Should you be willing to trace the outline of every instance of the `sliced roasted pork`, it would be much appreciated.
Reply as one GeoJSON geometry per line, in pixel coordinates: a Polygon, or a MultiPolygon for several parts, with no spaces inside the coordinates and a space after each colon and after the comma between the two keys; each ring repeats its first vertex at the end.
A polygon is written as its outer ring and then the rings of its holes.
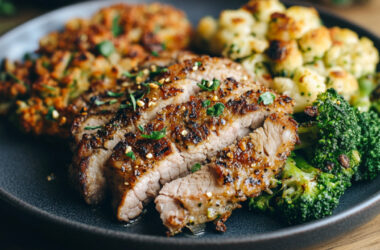
{"type": "Polygon", "coordinates": [[[287,97],[279,96],[258,85],[254,85],[251,90],[240,93],[236,81],[230,81],[225,88],[220,88],[214,95],[204,91],[186,103],[178,105],[172,105],[165,107],[153,121],[140,128],[140,131],[133,133],[127,133],[124,138],[116,147],[106,167],[107,179],[110,184],[118,220],[129,221],[140,214],[145,204],[156,196],[162,185],[179,177],[188,174],[193,164],[201,162],[215,155],[220,150],[249,133],[250,129],[260,127],[266,118],[273,113],[292,113],[292,104],[287,97]],[[275,97],[272,103],[265,103],[261,100],[265,96],[275,97]]]}
{"type": "MultiPolygon", "coordinates": [[[[127,98],[122,98],[118,99],[121,104],[115,114],[106,124],[101,127],[96,127],[96,133],[84,134],[82,138],[79,142],[74,153],[73,163],[70,168],[71,179],[82,195],[87,203],[91,204],[95,204],[99,202],[103,199],[106,189],[106,185],[103,168],[105,163],[110,156],[115,145],[122,140],[126,133],[136,131],[137,125],[146,123],[154,118],[158,112],[168,105],[183,103],[189,100],[190,96],[194,95],[205,89],[211,93],[215,92],[214,88],[218,85],[222,88],[229,79],[238,82],[239,88],[233,88],[232,91],[241,91],[255,84],[241,66],[227,59],[213,58],[207,56],[203,56],[184,60],[182,63],[172,65],[153,77],[148,76],[148,82],[138,81],[140,75],[129,76],[135,78],[140,87],[137,91],[133,92],[127,94],[127,98]],[[214,79],[217,79],[218,84],[216,84],[214,79]]],[[[149,70],[146,74],[150,75],[149,70]]]]}
{"type": "Polygon", "coordinates": [[[277,113],[271,115],[265,120],[264,125],[242,139],[220,151],[217,156],[212,158],[209,163],[202,166],[200,170],[187,176],[168,183],[163,187],[155,201],[157,209],[164,224],[169,230],[170,235],[180,232],[185,227],[191,228],[196,225],[211,221],[216,221],[217,230],[226,231],[224,223],[234,209],[240,207],[240,203],[250,197],[255,197],[268,188],[272,179],[280,171],[297,140],[296,123],[287,115],[277,113]]]}
{"type": "MultiPolygon", "coordinates": [[[[138,91],[147,86],[141,86],[141,82],[154,82],[160,79],[160,74],[166,70],[169,66],[197,57],[193,53],[185,51],[176,51],[172,52],[165,52],[160,55],[160,57],[151,57],[135,70],[131,72],[124,73],[123,78],[118,79],[118,85],[112,88],[107,87],[103,84],[99,86],[95,85],[89,91],[77,98],[70,108],[75,110],[75,114],[79,114],[74,120],[71,131],[72,136],[75,144],[79,143],[84,134],[90,134],[95,132],[113,118],[118,111],[123,100],[132,92],[138,91]]],[[[150,85],[154,87],[158,85],[150,85]]]]}

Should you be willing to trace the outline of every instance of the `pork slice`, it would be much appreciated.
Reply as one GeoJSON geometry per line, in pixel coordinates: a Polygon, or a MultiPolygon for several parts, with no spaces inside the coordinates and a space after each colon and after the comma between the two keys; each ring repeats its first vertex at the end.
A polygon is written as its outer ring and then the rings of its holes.
{"type": "Polygon", "coordinates": [[[286,103],[287,98],[277,95],[275,101],[268,106],[259,101],[261,94],[267,90],[257,84],[255,90],[249,90],[242,94],[238,95],[232,91],[220,88],[219,95],[215,98],[204,92],[196,97],[192,97],[189,102],[178,105],[171,105],[163,109],[158,116],[135,133],[129,133],[125,135],[125,139],[116,146],[114,151],[106,166],[106,174],[113,196],[113,200],[118,220],[129,221],[140,214],[144,205],[156,196],[162,185],[188,173],[193,165],[215,155],[220,150],[234,142],[235,140],[248,134],[251,128],[256,128],[262,125],[266,117],[273,113],[279,112],[292,113],[292,103],[286,103]],[[153,131],[161,131],[165,128],[165,138],[158,140],[147,140],[143,135],[154,133],[153,131]],[[216,107],[223,105],[224,109],[217,115],[211,113],[216,107]],[[219,99],[211,102],[210,98],[219,99]],[[134,156],[130,157],[132,151],[134,156]]]}
{"type": "MultiPolygon", "coordinates": [[[[120,108],[121,103],[129,92],[137,91],[141,86],[136,83],[136,79],[124,76],[117,80],[117,85],[107,89],[107,86],[99,86],[99,88],[93,87],[74,101],[70,106],[71,109],[75,109],[74,113],[78,114],[74,120],[71,130],[74,145],[78,144],[83,137],[84,134],[89,134],[94,133],[112,119],[120,108]],[[100,106],[99,103],[103,103],[100,106]]],[[[150,57],[144,62],[133,72],[130,74],[138,74],[147,70],[152,73],[163,70],[171,65],[198,57],[190,52],[184,51],[164,52],[158,57],[150,57]]],[[[160,77],[160,75],[153,74],[153,79],[146,79],[147,81],[151,80],[154,81],[154,78],[160,77]]]]}
{"type": "MultiPolygon", "coordinates": [[[[106,161],[110,156],[115,145],[122,140],[123,136],[127,133],[136,131],[136,124],[143,124],[153,119],[159,111],[168,105],[182,103],[188,101],[191,96],[197,94],[202,90],[199,86],[203,79],[211,83],[214,79],[218,79],[222,88],[226,84],[233,85],[232,91],[240,91],[249,86],[257,85],[250,78],[250,76],[243,70],[241,66],[227,59],[213,58],[205,56],[195,58],[187,59],[180,63],[168,67],[166,71],[154,78],[158,83],[159,88],[146,88],[141,85],[141,89],[133,93],[135,99],[133,102],[129,93],[127,98],[120,101],[125,108],[117,110],[116,114],[103,126],[94,133],[85,133],[77,145],[69,171],[73,184],[77,188],[88,204],[96,204],[103,200],[106,188],[106,181],[104,175],[104,165],[106,161]]],[[[210,89],[211,94],[217,91],[210,89]]]]}
{"type": "Polygon", "coordinates": [[[271,181],[280,171],[297,140],[297,126],[294,120],[287,115],[279,113],[274,113],[265,120],[264,125],[240,140],[218,152],[217,156],[211,158],[209,163],[202,166],[200,170],[185,177],[173,181],[164,185],[155,200],[156,208],[159,213],[164,225],[168,228],[170,235],[178,233],[185,227],[191,228],[209,221],[216,221],[217,230],[226,231],[224,223],[233,210],[240,207],[240,203],[250,197],[258,196],[263,191],[269,188],[271,181]]]}

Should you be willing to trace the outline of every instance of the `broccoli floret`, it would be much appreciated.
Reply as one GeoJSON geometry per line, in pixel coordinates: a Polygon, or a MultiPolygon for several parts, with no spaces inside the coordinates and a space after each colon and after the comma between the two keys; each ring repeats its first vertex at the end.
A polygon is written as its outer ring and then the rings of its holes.
{"type": "Polygon", "coordinates": [[[362,130],[362,137],[360,145],[360,151],[363,159],[360,165],[358,170],[355,174],[355,180],[371,180],[375,178],[380,172],[380,118],[378,114],[372,110],[368,112],[358,113],[359,120],[359,124],[362,130]]]}
{"type": "Polygon", "coordinates": [[[350,179],[355,172],[360,161],[360,155],[358,151],[358,147],[360,143],[361,135],[361,131],[355,109],[350,106],[348,102],[333,89],[329,89],[324,93],[320,94],[312,107],[308,107],[305,112],[311,116],[311,120],[300,125],[299,132],[301,143],[299,147],[305,152],[312,165],[324,172],[335,174],[344,174],[350,179]]]}
{"type": "Polygon", "coordinates": [[[273,194],[264,194],[258,197],[251,199],[249,204],[251,209],[273,213],[278,216],[290,224],[296,224],[301,223],[331,215],[333,211],[339,203],[339,199],[344,192],[346,187],[350,185],[350,181],[341,174],[336,175],[323,172],[307,163],[303,157],[297,155],[292,158],[288,158],[281,175],[280,179],[282,184],[281,187],[274,190],[273,194]]]}

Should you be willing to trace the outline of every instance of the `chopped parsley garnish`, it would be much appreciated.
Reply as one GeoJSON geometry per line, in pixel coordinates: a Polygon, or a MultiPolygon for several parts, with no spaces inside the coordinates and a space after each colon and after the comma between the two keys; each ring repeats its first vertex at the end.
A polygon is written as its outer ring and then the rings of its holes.
{"type": "Polygon", "coordinates": [[[191,168],[191,172],[193,173],[199,170],[200,170],[201,166],[201,164],[199,163],[194,164],[191,168]]]}
{"type": "Polygon", "coordinates": [[[210,100],[205,100],[202,102],[202,106],[205,107],[209,106],[211,102],[210,100]]]}
{"type": "Polygon", "coordinates": [[[269,92],[264,92],[266,93],[261,94],[258,101],[259,104],[262,103],[265,105],[269,105],[273,103],[275,99],[275,95],[273,93],[269,92]]]}
{"type": "Polygon", "coordinates": [[[101,126],[88,126],[83,129],[88,130],[93,130],[98,129],[103,127],[101,126]]]}
{"type": "Polygon", "coordinates": [[[112,26],[112,32],[114,37],[116,37],[122,34],[123,30],[123,29],[119,22],[120,20],[120,15],[118,15],[113,19],[112,26]]]}
{"type": "Polygon", "coordinates": [[[133,160],[137,160],[136,159],[135,155],[133,151],[131,151],[125,154],[125,155],[133,160]]]}
{"type": "Polygon", "coordinates": [[[133,74],[127,71],[122,74],[122,75],[129,78],[133,79],[137,77],[141,77],[143,76],[143,72],[142,71],[136,72],[138,73],[133,74]]]}
{"type": "Polygon", "coordinates": [[[135,75],[130,73],[131,72],[127,71],[122,74],[122,75],[126,77],[131,78],[135,77],[135,75]]]}
{"type": "Polygon", "coordinates": [[[165,73],[169,71],[168,68],[164,67],[160,67],[158,65],[155,71],[151,71],[150,74],[151,77],[158,75],[158,74],[165,73]]]}
{"type": "Polygon", "coordinates": [[[129,95],[132,105],[134,111],[136,111],[136,101],[135,97],[133,93],[130,93],[129,95]]]}
{"type": "Polygon", "coordinates": [[[107,40],[104,41],[96,45],[96,47],[100,54],[106,57],[109,57],[115,50],[115,48],[112,42],[107,40]]]}
{"type": "Polygon", "coordinates": [[[120,109],[125,109],[130,106],[132,105],[129,104],[121,104],[119,108],[120,109]]]}
{"type": "Polygon", "coordinates": [[[201,88],[201,89],[207,91],[211,91],[209,92],[216,90],[220,85],[220,81],[214,78],[212,81],[213,82],[210,82],[204,79],[202,79],[201,83],[196,84],[201,88]]]}
{"type": "Polygon", "coordinates": [[[164,138],[166,135],[166,127],[161,130],[159,131],[153,131],[149,134],[143,134],[140,136],[146,139],[158,140],[164,138]]]}
{"type": "Polygon", "coordinates": [[[107,91],[107,95],[110,97],[119,97],[123,96],[124,93],[116,93],[111,91],[107,91]]]}
{"type": "Polygon", "coordinates": [[[194,63],[194,66],[198,67],[202,66],[202,62],[197,61],[197,62],[194,63]]]}
{"type": "Polygon", "coordinates": [[[42,84],[43,87],[51,91],[55,91],[57,89],[53,87],[45,84],[42,84]]]}
{"type": "Polygon", "coordinates": [[[117,100],[115,99],[113,99],[108,102],[110,105],[117,103],[117,100]]]}
{"type": "Polygon", "coordinates": [[[158,57],[159,55],[160,54],[156,51],[152,51],[151,53],[154,57],[158,57]]]}
{"type": "Polygon", "coordinates": [[[144,127],[142,125],[138,125],[138,129],[142,132],[144,132],[144,127]]]}
{"type": "Polygon", "coordinates": [[[51,106],[48,108],[48,112],[45,117],[47,119],[45,120],[55,121],[55,120],[53,116],[53,112],[57,112],[53,106],[51,106]]]}
{"type": "Polygon", "coordinates": [[[216,117],[220,116],[223,112],[225,108],[225,105],[221,103],[216,103],[214,106],[207,109],[207,115],[211,116],[216,117]]]}
{"type": "Polygon", "coordinates": [[[110,105],[116,103],[117,101],[118,100],[114,99],[107,101],[103,101],[96,99],[94,102],[95,105],[100,106],[105,104],[109,104],[110,105]]]}

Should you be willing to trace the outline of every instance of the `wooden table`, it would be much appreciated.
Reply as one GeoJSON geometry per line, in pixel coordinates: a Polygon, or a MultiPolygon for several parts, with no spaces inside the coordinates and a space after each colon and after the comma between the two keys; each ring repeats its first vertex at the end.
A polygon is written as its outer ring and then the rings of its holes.
{"type": "MultiPolygon", "coordinates": [[[[321,244],[320,246],[312,248],[312,250],[323,249],[345,250],[368,249],[380,249],[380,215],[371,221],[349,233],[334,239],[329,242],[321,244]]],[[[355,22],[377,34],[380,36],[380,28],[379,24],[380,20],[380,0],[372,0],[369,4],[362,6],[356,6],[340,9],[330,9],[339,15],[355,22]]],[[[42,10],[32,6],[24,6],[19,9],[18,14],[12,17],[0,18],[0,34],[13,27],[31,18],[39,15],[48,10],[46,9],[42,10]]]]}

